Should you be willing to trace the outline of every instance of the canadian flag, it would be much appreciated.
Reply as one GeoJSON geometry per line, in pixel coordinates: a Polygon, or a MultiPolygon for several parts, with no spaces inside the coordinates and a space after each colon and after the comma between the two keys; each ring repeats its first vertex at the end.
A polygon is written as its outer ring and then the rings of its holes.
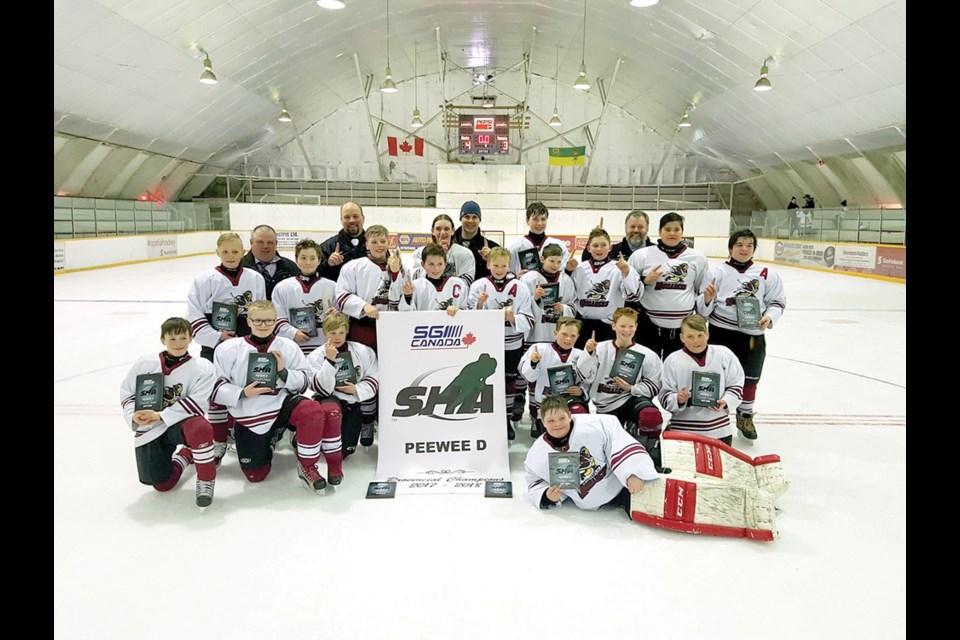
{"type": "Polygon", "coordinates": [[[415,136],[413,145],[406,139],[398,145],[398,138],[393,136],[387,136],[388,148],[388,152],[390,156],[398,156],[400,151],[408,155],[412,150],[418,156],[424,156],[424,139],[415,136]]]}

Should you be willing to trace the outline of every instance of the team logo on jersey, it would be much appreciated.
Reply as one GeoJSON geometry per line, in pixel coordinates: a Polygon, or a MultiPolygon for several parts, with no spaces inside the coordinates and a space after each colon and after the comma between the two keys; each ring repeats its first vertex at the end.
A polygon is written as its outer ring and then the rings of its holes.
{"type": "Polygon", "coordinates": [[[453,379],[448,382],[451,369],[456,369],[459,365],[437,368],[426,372],[416,377],[409,386],[399,390],[396,399],[397,408],[392,413],[393,417],[424,416],[447,421],[459,421],[472,420],[483,414],[493,413],[494,407],[493,386],[486,380],[497,371],[498,361],[487,353],[483,353],[474,361],[463,366],[453,379]]]}
{"type": "Polygon", "coordinates": [[[685,280],[689,272],[689,264],[685,262],[680,262],[670,267],[667,272],[662,275],[660,280],[656,282],[655,289],[686,289],[687,286],[685,280]]]}
{"type": "Polygon", "coordinates": [[[608,279],[594,283],[591,289],[585,293],[584,297],[579,300],[582,307],[597,307],[606,306],[610,303],[608,299],[611,288],[611,281],[608,279]]]}
{"type": "Polygon", "coordinates": [[[389,291],[391,283],[390,276],[386,273],[383,278],[381,278],[378,289],[371,302],[372,306],[383,305],[387,305],[390,303],[389,298],[389,291]]]}
{"type": "Polygon", "coordinates": [[[249,304],[253,302],[253,295],[251,291],[248,290],[240,294],[235,295],[232,302],[237,306],[238,314],[241,315],[245,315],[249,304]]]}
{"type": "Polygon", "coordinates": [[[747,281],[740,281],[739,286],[732,297],[727,298],[724,303],[728,306],[736,305],[735,298],[740,297],[756,297],[760,290],[760,283],[759,279],[752,279],[747,281]]]}
{"type": "Polygon", "coordinates": [[[165,386],[163,390],[163,408],[165,409],[179,401],[183,390],[183,383],[177,383],[171,386],[165,386]]]}
{"type": "Polygon", "coordinates": [[[605,465],[601,466],[586,446],[582,446],[579,451],[579,465],[580,487],[578,492],[581,498],[585,498],[592,488],[599,482],[604,479],[607,473],[607,469],[605,465]]]}
{"type": "Polygon", "coordinates": [[[448,299],[443,301],[437,301],[439,311],[440,310],[445,310],[451,306],[455,306],[453,298],[448,299]]]}

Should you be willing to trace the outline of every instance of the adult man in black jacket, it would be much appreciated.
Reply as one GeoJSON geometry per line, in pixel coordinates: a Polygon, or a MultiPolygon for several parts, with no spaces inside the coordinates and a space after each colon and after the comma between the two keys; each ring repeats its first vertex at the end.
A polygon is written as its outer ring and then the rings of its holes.
{"type": "Polygon", "coordinates": [[[453,234],[452,242],[463,246],[473,252],[475,263],[475,281],[490,275],[486,260],[490,250],[501,245],[484,237],[479,227],[481,219],[481,207],[474,201],[467,201],[462,204],[459,218],[461,225],[453,234]]]}
{"type": "MultiPolygon", "coordinates": [[[[625,237],[617,244],[613,246],[610,253],[611,259],[617,260],[620,253],[626,260],[635,251],[646,246],[651,246],[655,244],[648,238],[649,217],[646,212],[639,210],[632,210],[627,215],[625,221],[625,237]]],[[[585,248],[582,254],[581,262],[590,259],[589,251],[585,248]]]]}
{"type": "Polygon", "coordinates": [[[321,260],[320,273],[324,277],[336,282],[343,264],[353,259],[365,257],[367,253],[364,225],[364,216],[362,208],[359,204],[352,202],[346,202],[341,207],[340,211],[341,231],[321,243],[321,260]]]}
{"type": "Polygon", "coordinates": [[[251,236],[251,250],[241,259],[240,266],[253,268],[262,274],[266,282],[266,295],[269,300],[276,284],[286,278],[299,275],[300,271],[297,265],[294,261],[279,255],[277,251],[277,235],[274,229],[268,225],[259,225],[253,229],[251,236]]]}

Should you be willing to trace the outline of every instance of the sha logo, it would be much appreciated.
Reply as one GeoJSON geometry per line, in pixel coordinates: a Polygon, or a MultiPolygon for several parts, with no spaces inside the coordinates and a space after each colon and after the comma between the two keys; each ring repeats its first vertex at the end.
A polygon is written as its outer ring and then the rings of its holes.
{"type": "Polygon", "coordinates": [[[492,385],[487,383],[487,378],[495,373],[498,365],[496,359],[484,352],[477,360],[464,366],[452,381],[443,386],[439,385],[427,386],[426,381],[433,379],[450,379],[441,373],[456,367],[444,367],[428,371],[416,377],[409,386],[402,389],[397,393],[396,402],[397,408],[392,412],[393,417],[425,416],[446,421],[461,421],[474,419],[480,415],[494,413],[494,397],[492,385]]]}

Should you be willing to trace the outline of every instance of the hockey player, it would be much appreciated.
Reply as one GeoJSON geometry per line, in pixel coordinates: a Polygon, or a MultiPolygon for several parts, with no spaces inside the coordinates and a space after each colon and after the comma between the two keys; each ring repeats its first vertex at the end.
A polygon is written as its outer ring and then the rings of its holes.
{"type": "Polygon", "coordinates": [[[558,508],[568,497],[580,509],[594,510],[609,503],[621,507],[630,515],[630,496],[644,490],[644,483],[656,481],[660,478],[650,457],[642,445],[625,432],[614,416],[594,414],[571,415],[565,400],[557,395],[543,400],[541,415],[546,432],[533,443],[526,456],[524,464],[528,495],[535,506],[541,509],[558,508]],[[572,452],[579,453],[579,490],[563,490],[557,485],[549,485],[549,452],[572,452]]]}
{"type": "Polygon", "coordinates": [[[726,346],[736,355],[745,373],[742,403],[737,407],[736,422],[738,430],[745,439],[754,440],[757,434],[753,419],[755,397],[763,366],[766,352],[765,331],[773,328],[785,310],[786,298],[782,281],[778,273],[765,266],[752,263],[757,244],[756,235],[749,228],[732,233],[728,241],[730,260],[711,269],[711,280],[698,299],[698,311],[709,320],[711,328],[710,340],[713,344],[726,346]],[[737,297],[756,297],[760,305],[759,328],[740,328],[737,318],[737,297]]]}
{"type": "Polygon", "coordinates": [[[389,232],[383,225],[373,225],[365,231],[368,256],[348,262],[341,269],[336,288],[337,304],[341,311],[354,319],[350,328],[350,340],[360,342],[377,351],[376,329],[376,320],[382,310],[397,310],[398,300],[390,298],[390,286],[401,275],[402,267],[399,252],[395,246],[389,246],[389,232]]]}
{"type": "MultiPolygon", "coordinates": [[[[297,344],[291,340],[273,335],[277,312],[270,301],[259,300],[250,304],[247,320],[251,328],[251,335],[244,338],[234,338],[221,345],[213,355],[217,377],[212,398],[226,407],[236,423],[235,435],[237,452],[242,472],[249,482],[262,482],[270,472],[274,447],[288,428],[296,432],[296,452],[298,475],[309,489],[316,491],[325,489],[327,482],[317,468],[323,440],[339,440],[341,415],[339,406],[333,402],[317,402],[298,395],[307,389],[314,375],[297,344]],[[276,359],[277,378],[275,388],[248,381],[249,355],[271,353],[276,359]]],[[[330,485],[337,485],[342,481],[341,452],[324,451],[330,485]]]]}
{"type": "Polygon", "coordinates": [[[186,317],[191,324],[193,339],[201,345],[201,357],[213,362],[213,349],[223,341],[236,336],[244,336],[250,333],[245,321],[248,305],[255,300],[266,299],[266,286],[262,275],[254,269],[240,266],[240,262],[243,257],[243,243],[238,234],[229,232],[220,235],[217,240],[217,254],[221,261],[219,266],[204,270],[194,278],[188,294],[186,317]],[[214,329],[211,324],[213,302],[232,304],[237,307],[237,327],[235,331],[214,329]]]}
{"type": "MultiPolygon", "coordinates": [[[[554,339],[557,319],[564,316],[575,317],[576,290],[573,281],[563,270],[563,256],[561,247],[554,244],[548,244],[543,247],[540,269],[528,271],[520,278],[529,288],[533,299],[534,327],[522,345],[525,353],[533,343],[551,343],[554,339]],[[558,284],[558,301],[546,306],[543,300],[545,293],[544,285],[558,284]]],[[[523,418],[524,395],[527,395],[531,410],[531,421],[535,423],[534,394],[533,389],[529,387],[526,379],[522,375],[517,377],[517,391],[512,412],[512,421],[517,422],[523,418]]]]}
{"type": "Polygon", "coordinates": [[[589,235],[587,246],[592,258],[581,263],[575,270],[572,277],[577,291],[577,313],[585,321],[577,346],[582,348],[587,336],[595,334],[598,341],[611,340],[614,336],[611,326],[613,312],[627,301],[636,302],[642,298],[643,286],[636,271],[632,269],[621,254],[615,262],[610,259],[611,242],[608,233],[600,228],[594,228],[589,235]]]}
{"type": "Polygon", "coordinates": [[[307,363],[312,371],[311,388],[316,394],[315,398],[319,400],[330,399],[340,404],[342,416],[343,456],[347,457],[355,452],[358,440],[362,446],[372,446],[374,438],[373,415],[367,415],[364,402],[376,397],[379,389],[377,353],[361,343],[347,340],[349,321],[346,316],[340,314],[327,317],[323,324],[324,345],[307,356],[307,363]],[[336,380],[339,364],[337,360],[338,354],[349,353],[356,382],[344,381],[337,385],[336,380]]]}
{"type": "Polygon", "coordinates": [[[423,277],[413,280],[407,278],[397,279],[391,287],[400,287],[400,293],[392,292],[391,297],[399,298],[399,311],[416,311],[441,310],[454,317],[458,310],[466,308],[469,298],[469,285],[459,276],[446,276],[447,254],[443,247],[435,243],[431,243],[422,248],[422,261],[423,277]]]}
{"type": "MultiPolygon", "coordinates": [[[[432,236],[433,242],[441,246],[446,252],[446,269],[443,275],[461,277],[469,286],[474,281],[476,272],[476,265],[474,256],[470,249],[457,244],[452,244],[454,229],[452,218],[445,214],[440,214],[434,218],[432,225],[432,236]]],[[[423,260],[424,262],[423,252],[427,244],[415,250],[412,258],[413,262],[412,279],[417,279],[424,276],[423,260]]]]}
{"type": "Polygon", "coordinates": [[[642,308],[636,340],[648,347],[663,359],[682,346],[678,336],[681,320],[695,310],[696,298],[707,282],[709,267],[706,256],[700,251],[688,247],[682,242],[684,218],[675,211],[661,217],[659,225],[659,238],[656,245],[635,251],[630,257],[629,263],[638,273],[644,284],[644,293],[640,304],[642,308]]]}
{"type": "Polygon", "coordinates": [[[510,242],[507,247],[511,257],[511,272],[518,277],[522,276],[525,270],[521,265],[519,253],[526,250],[535,249],[538,255],[542,253],[544,247],[551,244],[559,245],[563,252],[562,262],[565,266],[566,273],[571,273],[577,264],[576,259],[571,257],[566,247],[562,241],[546,235],[546,231],[549,214],[547,207],[541,202],[533,202],[528,205],[526,211],[526,221],[529,230],[527,234],[510,242]]]}
{"type": "Polygon", "coordinates": [[[744,377],[744,372],[735,355],[727,347],[708,344],[709,332],[706,319],[694,313],[682,320],[680,336],[684,348],[672,353],[663,361],[662,384],[659,399],[662,407],[672,413],[668,430],[688,431],[720,440],[729,445],[732,440],[729,412],[736,409],[742,400],[744,377]],[[693,372],[707,372],[719,374],[719,400],[714,407],[695,406],[690,403],[693,372]]]}
{"type": "Polygon", "coordinates": [[[590,387],[589,394],[595,405],[598,414],[608,414],[616,416],[626,430],[641,443],[650,455],[658,469],[662,466],[659,443],[662,429],[662,414],[652,400],[658,395],[661,386],[662,364],[659,358],[648,348],[635,343],[633,339],[637,328],[637,311],[622,306],[613,313],[613,328],[616,339],[599,342],[593,356],[597,361],[597,373],[590,387]],[[642,356],[636,381],[632,385],[614,372],[613,368],[622,350],[630,350],[642,356]]]}
{"type": "MultiPolygon", "coordinates": [[[[525,335],[532,329],[534,320],[531,297],[528,288],[510,273],[510,253],[501,246],[490,251],[488,258],[488,266],[491,272],[489,277],[474,282],[470,287],[469,309],[502,309],[504,314],[505,333],[504,344],[505,364],[504,368],[505,382],[506,408],[514,407],[519,360],[522,354],[522,347],[525,335]]],[[[515,431],[511,423],[511,417],[508,412],[506,423],[508,439],[515,439],[515,431]]]]}
{"type": "Polygon", "coordinates": [[[214,384],[214,367],[207,360],[190,356],[187,351],[191,338],[190,324],[185,318],[172,317],[162,323],[160,340],[165,349],[161,353],[140,356],[128,373],[120,387],[121,405],[126,425],[132,429],[139,480],[164,493],[175,487],[187,465],[195,463],[197,471],[195,498],[197,506],[206,507],[212,504],[216,474],[214,458],[213,428],[204,416],[214,384]],[[144,374],[163,374],[162,388],[155,391],[162,394],[162,409],[158,411],[147,409],[136,410],[136,394],[145,390],[138,390],[137,377],[144,374]],[[175,452],[176,447],[187,443],[175,452]]]}
{"type": "Polygon", "coordinates": [[[276,335],[290,339],[299,344],[303,353],[307,355],[323,344],[324,340],[319,329],[324,318],[331,313],[339,313],[338,309],[334,306],[336,283],[320,275],[320,247],[313,239],[305,238],[297,243],[295,249],[296,262],[301,275],[281,280],[274,289],[272,299],[277,312],[276,335]],[[291,314],[296,312],[307,314],[313,318],[314,326],[312,331],[296,328],[290,321],[291,314]]]}
{"type": "Polygon", "coordinates": [[[519,374],[534,386],[534,396],[530,406],[531,420],[530,437],[537,438],[543,431],[543,426],[538,417],[538,411],[543,398],[557,393],[551,386],[549,371],[552,367],[571,365],[573,369],[574,383],[563,393],[571,412],[576,414],[589,413],[589,387],[597,371],[597,360],[589,357],[596,348],[597,342],[592,338],[587,341],[584,351],[574,346],[581,331],[582,321],[571,317],[562,317],[556,322],[555,341],[552,345],[532,344],[520,359],[519,374]]]}

